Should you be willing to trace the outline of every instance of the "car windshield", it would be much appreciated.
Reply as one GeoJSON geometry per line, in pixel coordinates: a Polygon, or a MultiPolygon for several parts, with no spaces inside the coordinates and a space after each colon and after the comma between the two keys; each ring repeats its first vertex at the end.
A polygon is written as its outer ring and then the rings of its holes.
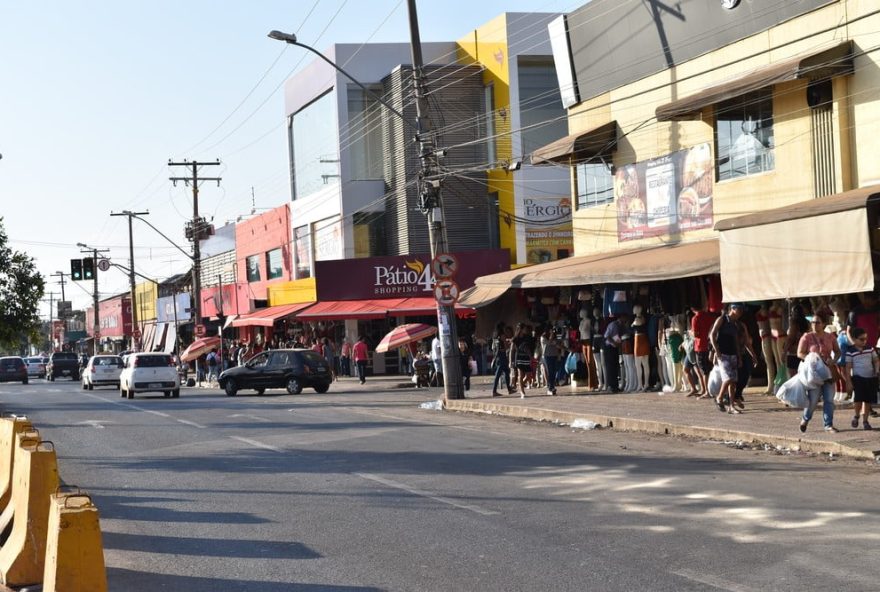
{"type": "Polygon", "coordinates": [[[31,364],[37,364],[42,363],[42,358],[36,357],[30,357],[25,359],[26,363],[31,364]]]}
{"type": "Polygon", "coordinates": [[[20,366],[23,362],[22,358],[12,357],[6,357],[4,358],[0,358],[0,364],[5,368],[14,368],[20,366]]]}
{"type": "Polygon", "coordinates": [[[135,358],[136,367],[154,367],[171,366],[171,358],[167,355],[142,355],[135,358]]]}
{"type": "Polygon", "coordinates": [[[122,361],[120,357],[116,356],[102,356],[94,358],[93,363],[94,366],[119,366],[122,361]]]}

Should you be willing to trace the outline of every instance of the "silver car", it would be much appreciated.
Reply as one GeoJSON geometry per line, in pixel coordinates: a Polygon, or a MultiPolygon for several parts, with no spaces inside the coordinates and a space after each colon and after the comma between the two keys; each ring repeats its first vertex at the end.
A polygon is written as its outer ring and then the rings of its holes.
{"type": "Polygon", "coordinates": [[[24,358],[28,376],[32,376],[40,378],[46,378],[46,365],[48,362],[48,358],[40,356],[33,356],[31,357],[24,358]]]}
{"type": "Polygon", "coordinates": [[[123,366],[123,361],[119,356],[113,355],[97,355],[91,357],[88,362],[81,375],[81,381],[83,390],[93,390],[95,386],[112,386],[119,390],[120,384],[120,377],[123,366]]]}

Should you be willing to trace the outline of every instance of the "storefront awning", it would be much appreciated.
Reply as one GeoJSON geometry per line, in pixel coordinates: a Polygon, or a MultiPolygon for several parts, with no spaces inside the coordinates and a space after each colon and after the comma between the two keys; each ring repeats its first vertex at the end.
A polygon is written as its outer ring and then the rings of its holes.
{"type": "Polygon", "coordinates": [[[570,164],[572,162],[580,162],[601,156],[609,156],[616,147],[619,129],[616,119],[591,130],[570,135],[555,141],[534,151],[531,156],[531,164],[552,163],[570,164]]]}
{"type": "Polygon", "coordinates": [[[721,279],[725,301],[749,301],[852,293],[873,290],[874,284],[871,250],[868,203],[880,201],[880,185],[811,200],[784,207],[721,221],[714,226],[720,233],[721,279]]]}
{"type": "Polygon", "coordinates": [[[314,303],[300,303],[298,304],[289,304],[270,307],[258,310],[248,314],[243,314],[231,322],[231,327],[258,326],[271,327],[278,320],[302,310],[314,303]]]}
{"type": "Polygon", "coordinates": [[[702,108],[783,82],[804,78],[814,80],[854,73],[852,41],[845,41],[774,63],[762,67],[719,84],[709,86],[690,96],[657,107],[655,113],[658,121],[666,121],[689,118],[702,108]]]}
{"type": "Polygon", "coordinates": [[[406,299],[391,299],[389,300],[362,300],[340,301],[325,301],[316,303],[296,315],[297,320],[315,321],[338,320],[367,320],[384,318],[387,314],[388,307],[382,302],[392,302],[398,303],[406,299]]]}
{"type": "Polygon", "coordinates": [[[484,286],[476,285],[462,292],[458,302],[460,305],[472,308],[481,308],[494,302],[504,294],[510,288],[501,286],[484,286]]]}
{"type": "Polygon", "coordinates": [[[482,277],[477,280],[476,285],[485,288],[532,288],[657,281],[720,273],[718,240],[711,239],[702,241],[655,246],[593,255],[568,258],[482,277]]]}

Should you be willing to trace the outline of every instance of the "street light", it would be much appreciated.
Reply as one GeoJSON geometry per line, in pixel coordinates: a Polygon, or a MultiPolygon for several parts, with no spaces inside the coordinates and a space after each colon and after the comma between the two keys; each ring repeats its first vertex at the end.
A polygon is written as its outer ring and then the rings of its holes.
{"type": "MultiPolygon", "coordinates": [[[[415,139],[419,144],[419,195],[420,208],[428,217],[428,232],[432,259],[448,249],[442,211],[442,204],[440,196],[440,179],[432,180],[433,172],[438,170],[437,153],[430,124],[427,96],[424,86],[423,64],[415,0],[407,0],[411,39],[412,63],[416,101],[416,121],[410,121],[397,110],[316,49],[297,41],[295,35],[274,30],[267,34],[270,38],[301,47],[313,53],[357,85],[368,95],[395,115],[415,132],[415,139]]],[[[464,398],[463,377],[457,335],[455,310],[453,304],[442,304],[437,300],[437,313],[441,344],[444,381],[444,400],[464,398]]]]}
{"type": "Polygon", "coordinates": [[[342,68],[314,48],[298,41],[294,34],[279,32],[281,31],[273,30],[268,33],[268,37],[275,40],[283,41],[291,45],[299,46],[312,52],[345,76],[359,87],[372,98],[380,103],[406,124],[418,131],[418,127],[412,122],[405,117],[396,109],[361,83],[342,68]]]}

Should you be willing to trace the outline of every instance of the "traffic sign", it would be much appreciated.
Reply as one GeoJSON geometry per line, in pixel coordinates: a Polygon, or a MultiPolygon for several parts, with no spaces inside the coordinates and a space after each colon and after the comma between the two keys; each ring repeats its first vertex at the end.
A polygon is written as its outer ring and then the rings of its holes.
{"type": "Polygon", "coordinates": [[[98,267],[100,271],[105,271],[105,272],[109,270],[111,264],[109,259],[105,258],[103,258],[98,261],[98,267]]]}
{"type": "Polygon", "coordinates": [[[458,284],[454,281],[450,280],[440,280],[435,284],[434,291],[436,300],[440,305],[447,306],[453,306],[458,300],[460,292],[458,284]]]}
{"type": "Polygon", "coordinates": [[[205,335],[205,326],[202,324],[197,324],[195,327],[195,332],[196,336],[201,337],[205,335]]]}
{"type": "Polygon", "coordinates": [[[435,256],[431,263],[433,275],[438,279],[448,279],[454,277],[459,267],[458,259],[454,255],[446,253],[440,253],[435,256]]]}

